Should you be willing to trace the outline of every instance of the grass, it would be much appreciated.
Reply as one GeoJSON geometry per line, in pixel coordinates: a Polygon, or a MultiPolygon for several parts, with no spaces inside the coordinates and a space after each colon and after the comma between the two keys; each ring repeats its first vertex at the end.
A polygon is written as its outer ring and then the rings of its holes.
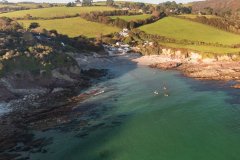
{"type": "Polygon", "coordinates": [[[49,4],[47,3],[16,3],[17,6],[25,7],[33,9],[35,9],[39,6],[37,5],[41,5],[43,7],[49,7],[49,4]]]}
{"type": "Polygon", "coordinates": [[[92,3],[94,4],[92,5],[102,6],[106,6],[106,1],[97,1],[92,3]]]}
{"type": "Polygon", "coordinates": [[[183,40],[184,39],[194,41],[199,41],[211,43],[217,43],[225,45],[229,45],[238,44],[240,43],[240,36],[232,33],[227,32],[217,29],[213,27],[198,23],[173,17],[167,17],[165,18],[160,20],[154,23],[150,24],[141,27],[139,28],[149,34],[155,34],[179,40],[183,40]]]}
{"type": "Polygon", "coordinates": [[[143,20],[151,17],[151,15],[149,14],[141,14],[143,15],[139,15],[125,16],[111,16],[112,20],[113,19],[119,18],[122,19],[126,21],[132,21],[139,20],[143,20]]]}
{"type": "Polygon", "coordinates": [[[57,7],[38,9],[24,10],[12,12],[0,14],[1,17],[4,17],[3,16],[12,18],[23,17],[27,14],[29,14],[34,17],[38,17],[45,18],[61,16],[68,15],[73,15],[77,14],[86,13],[93,11],[104,11],[115,10],[115,9],[110,7],[104,6],[100,6],[82,7],[68,7],[62,6],[64,7],[57,7]]]}
{"type": "Polygon", "coordinates": [[[47,3],[13,3],[9,4],[0,4],[0,8],[6,7],[13,8],[17,8],[24,7],[32,9],[34,9],[38,8],[39,4],[40,5],[43,7],[49,7],[49,4],[47,3]]]}
{"type": "Polygon", "coordinates": [[[215,15],[204,15],[190,14],[181,14],[183,15],[179,15],[179,17],[184,17],[192,19],[194,19],[199,16],[201,17],[205,16],[204,17],[211,19],[209,18],[221,18],[215,15]]]}
{"type": "Polygon", "coordinates": [[[164,46],[165,46],[173,48],[177,48],[188,49],[194,51],[205,53],[212,53],[225,54],[238,53],[240,52],[240,48],[221,47],[212,46],[200,45],[188,45],[172,43],[165,43],[161,42],[159,43],[163,45],[164,46]]]}
{"type": "Polygon", "coordinates": [[[59,19],[53,20],[21,20],[18,22],[22,24],[27,28],[31,22],[36,22],[40,24],[40,28],[44,28],[50,30],[54,29],[58,31],[59,33],[68,35],[70,37],[75,37],[81,35],[83,35],[90,38],[99,36],[100,34],[104,34],[103,35],[115,32],[117,32],[121,29],[115,28],[117,27],[107,26],[108,25],[93,22],[87,21],[79,17],[74,18],[59,19]]]}

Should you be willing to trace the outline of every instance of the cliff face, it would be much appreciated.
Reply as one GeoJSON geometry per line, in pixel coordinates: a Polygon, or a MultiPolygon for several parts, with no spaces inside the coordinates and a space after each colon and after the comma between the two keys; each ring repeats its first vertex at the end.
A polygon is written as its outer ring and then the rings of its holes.
{"type": "Polygon", "coordinates": [[[55,88],[75,88],[72,86],[79,86],[84,85],[85,81],[81,73],[81,69],[75,59],[67,53],[67,44],[63,44],[57,37],[53,37],[46,35],[28,32],[22,29],[20,25],[10,19],[4,18],[0,18],[0,57],[0,100],[8,100],[14,97],[29,94],[39,94],[51,92],[55,88]]]}

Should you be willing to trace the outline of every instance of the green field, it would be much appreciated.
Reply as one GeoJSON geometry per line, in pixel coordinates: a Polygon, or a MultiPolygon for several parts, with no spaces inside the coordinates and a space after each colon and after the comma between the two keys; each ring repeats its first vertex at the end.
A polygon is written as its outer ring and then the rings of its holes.
{"type": "Polygon", "coordinates": [[[106,1],[97,1],[92,3],[94,4],[92,5],[102,6],[106,6],[106,1]]]}
{"type": "Polygon", "coordinates": [[[144,31],[149,34],[155,34],[167,37],[176,39],[177,40],[182,40],[184,39],[194,41],[198,41],[212,43],[217,43],[225,45],[229,45],[238,44],[240,43],[240,36],[232,33],[227,32],[217,29],[213,27],[198,23],[173,17],[169,17],[162,19],[154,23],[140,27],[140,29],[144,31]]]}
{"type": "Polygon", "coordinates": [[[1,17],[5,16],[7,17],[14,18],[19,17],[23,17],[27,14],[29,14],[34,17],[39,17],[43,18],[56,17],[68,15],[73,15],[83,13],[87,13],[93,11],[104,11],[115,10],[115,9],[110,7],[104,6],[100,6],[82,7],[68,7],[62,6],[64,7],[57,7],[38,9],[24,10],[12,12],[0,14],[1,17]]]}
{"type": "MultiPolygon", "coordinates": [[[[16,8],[25,7],[31,9],[35,9],[39,7],[39,5],[40,5],[45,8],[48,7],[50,7],[50,4],[46,3],[11,3],[9,4],[0,4],[0,8],[6,7],[11,8],[16,8]]],[[[56,5],[55,3],[54,5],[56,5]]]]}
{"type": "Polygon", "coordinates": [[[10,5],[4,4],[0,4],[0,8],[9,7],[19,7],[16,5],[10,5]]]}
{"type": "Polygon", "coordinates": [[[193,19],[197,17],[203,17],[203,16],[207,18],[220,18],[220,17],[213,15],[204,15],[190,14],[181,14],[183,15],[179,15],[179,17],[183,17],[193,19]]]}
{"type": "Polygon", "coordinates": [[[240,52],[240,48],[221,47],[214,46],[198,45],[188,45],[182,44],[170,43],[158,42],[162,45],[167,47],[176,48],[188,49],[192,51],[197,51],[203,53],[210,53],[225,54],[238,53],[240,52]]]}
{"type": "Polygon", "coordinates": [[[149,14],[143,14],[141,15],[124,16],[111,16],[112,19],[114,19],[118,18],[122,19],[126,21],[130,21],[143,20],[151,17],[151,15],[149,14]]]}
{"type": "MultiPolygon", "coordinates": [[[[45,8],[46,7],[50,7],[50,3],[16,3],[17,6],[25,7],[35,9],[36,7],[37,9],[39,5],[40,5],[45,8]]],[[[59,4],[53,4],[59,6],[61,5],[59,4]]]]}
{"type": "Polygon", "coordinates": [[[109,26],[103,24],[87,21],[79,17],[74,18],[59,19],[53,20],[20,20],[19,23],[22,24],[23,24],[23,26],[27,28],[28,27],[30,23],[35,22],[39,23],[41,28],[46,28],[44,29],[50,30],[54,29],[58,31],[59,33],[68,35],[70,37],[75,37],[81,35],[83,35],[89,37],[96,37],[100,35],[100,34],[104,34],[103,35],[115,32],[119,32],[117,31],[121,30],[115,27],[109,26]]]}

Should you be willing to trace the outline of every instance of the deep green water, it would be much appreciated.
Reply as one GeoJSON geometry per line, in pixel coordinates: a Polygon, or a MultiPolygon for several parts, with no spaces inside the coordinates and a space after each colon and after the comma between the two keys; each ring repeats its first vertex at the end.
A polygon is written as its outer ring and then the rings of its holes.
{"type": "Polygon", "coordinates": [[[240,104],[229,103],[234,101],[231,97],[240,98],[237,91],[225,89],[221,84],[216,84],[213,82],[202,82],[182,77],[176,71],[163,71],[142,67],[125,66],[120,68],[112,68],[112,72],[116,74],[115,78],[103,82],[94,87],[103,87],[106,91],[105,93],[88,100],[84,105],[91,104],[97,105],[97,112],[99,116],[95,117],[90,124],[101,124],[100,127],[89,127],[87,130],[88,135],[81,138],[75,136],[80,132],[73,129],[66,132],[54,131],[54,130],[42,133],[38,133],[39,136],[53,137],[53,143],[45,148],[49,152],[42,154],[43,153],[31,154],[31,159],[50,160],[240,160],[240,104]],[[162,87],[167,85],[167,91],[170,97],[164,97],[162,87]],[[154,90],[159,90],[160,94],[156,96],[153,94],[154,90]]]}

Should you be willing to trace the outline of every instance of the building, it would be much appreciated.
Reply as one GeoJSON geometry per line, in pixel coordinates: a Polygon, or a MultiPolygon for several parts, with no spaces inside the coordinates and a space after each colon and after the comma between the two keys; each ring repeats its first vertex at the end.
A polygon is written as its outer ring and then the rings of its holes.
{"type": "Polygon", "coordinates": [[[80,0],[76,0],[75,2],[76,6],[82,6],[82,1],[80,0]]]}
{"type": "Polygon", "coordinates": [[[93,0],[76,0],[75,2],[76,6],[91,6],[93,2],[93,0]]]}

